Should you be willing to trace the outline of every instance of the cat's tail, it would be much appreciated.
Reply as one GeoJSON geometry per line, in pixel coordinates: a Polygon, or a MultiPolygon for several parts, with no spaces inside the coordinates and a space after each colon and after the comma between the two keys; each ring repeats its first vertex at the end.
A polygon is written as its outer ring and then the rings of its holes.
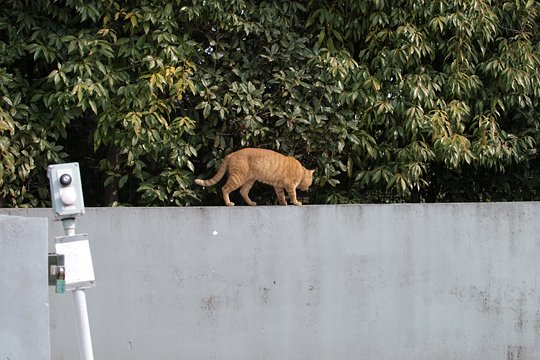
{"type": "Polygon", "coordinates": [[[195,179],[195,183],[201,186],[202,186],[206,187],[214,185],[221,180],[225,173],[226,173],[228,165],[230,155],[227,155],[224,159],[217,172],[212,178],[207,180],[199,179],[195,179]]]}

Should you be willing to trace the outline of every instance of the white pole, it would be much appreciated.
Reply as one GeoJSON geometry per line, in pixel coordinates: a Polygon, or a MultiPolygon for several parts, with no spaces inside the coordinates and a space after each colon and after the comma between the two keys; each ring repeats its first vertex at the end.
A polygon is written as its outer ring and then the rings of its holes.
{"type": "Polygon", "coordinates": [[[94,360],[93,353],[91,337],[87,307],[86,298],[84,290],[80,289],[73,291],[73,298],[74,302],[78,328],[78,334],[80,353],[82,360],[94,360]]]}
{"type": "Polygon", "coordinates": [[[71,236],[75,235],[75,218],[65,218],[67,219],[62,219],[62,223],[65,233],[66,236],[71,236]]]}
{"type": "MultiPolygon", "coordinates": [[[[81,360],[94,360],[88,314],[86,298],[84,290],[78,289],[73,291],[73,297],[77,322],[77,329],[80,354],[81,360]]],[[[62,220],[62,221],[66,236],[70,236],[75,235],[75,218],[68,218],[62,220]]]]}

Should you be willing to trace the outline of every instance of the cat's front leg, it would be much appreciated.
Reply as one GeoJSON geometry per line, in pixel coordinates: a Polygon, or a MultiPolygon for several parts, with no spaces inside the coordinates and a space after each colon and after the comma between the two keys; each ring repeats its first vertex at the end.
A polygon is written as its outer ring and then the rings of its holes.
{"type": "Polygon", "coordinates": [[[280,205],[287,205],[287,203],[284,192],[284,189],[280,187],[275,186],[274,189],[278,199],[280,205]]]}
{"type": "Polygon", "coordinates": [[[302,203],[301,202],[297,200],[296,193],[296,188],[294,187],[289,187],[291,188],[287,188],[287,192],[291,201],[292,204],[298,206],[302,205],[302,203]]]}

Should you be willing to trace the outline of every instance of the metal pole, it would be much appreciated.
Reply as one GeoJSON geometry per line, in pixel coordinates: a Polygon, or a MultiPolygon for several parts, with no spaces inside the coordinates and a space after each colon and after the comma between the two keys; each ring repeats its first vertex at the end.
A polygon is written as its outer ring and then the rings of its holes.
{"type": "Polygon", "coordinates": [[[74,291],[73,292],[73,297],[75,308],[77,320],[78,328],[78,336],[81,359],[84,360],[94,360],[93,353],[91,337],[87,307],[86,298],[84,290],[79,289],[74,291]]]}
{"type": "MultiPolygon", "coordinates": [[[[84,290],[78,289],[73,291],[73,299],[76,313],[78,338],[81,360],[94,360],[88,314],[86,298],[84,290]]],[[[73,218],[62,219],[62,222],[66,236],[70,236],[75,235],[75,219],[73,218]]]]}
{"type": "Polygon", "coordinates": [[[62,219],[62,223],[65,233],[66,236],[71,236],[75,235],[75,218],[65,218],[67,219],[62,219]]]}

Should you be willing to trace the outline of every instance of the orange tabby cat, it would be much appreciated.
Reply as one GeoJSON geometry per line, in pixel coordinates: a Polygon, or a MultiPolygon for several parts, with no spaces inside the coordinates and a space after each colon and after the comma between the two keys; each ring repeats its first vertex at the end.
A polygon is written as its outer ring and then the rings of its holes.
{"type": "Polygon", "coordinates": [[[302,166],[300,162],[294,158],[286,156],[270,150],[251,148],[245,148],[232,153],[226,156],[216,174],[209,180],[196,179],[195,181],[198,185],[205,186],[211,186],[217,183],[224,175],[228,169],[229,175],[227,182],[222,188],[223,198],[227,206],[234,206],[234,203],[229,200],[229,193],[240,188],[240,194],[247,204],[253,206],[257,204],[249,198],[248,193],[255,182],[259,181],[273,186],[278,198],[280,205],[287,205],[284,192],[286,190],[293,205],[303,205],[296,199],[296,188],[305,191],[312,183],[314,170],[308,170],[302,166]]]}

